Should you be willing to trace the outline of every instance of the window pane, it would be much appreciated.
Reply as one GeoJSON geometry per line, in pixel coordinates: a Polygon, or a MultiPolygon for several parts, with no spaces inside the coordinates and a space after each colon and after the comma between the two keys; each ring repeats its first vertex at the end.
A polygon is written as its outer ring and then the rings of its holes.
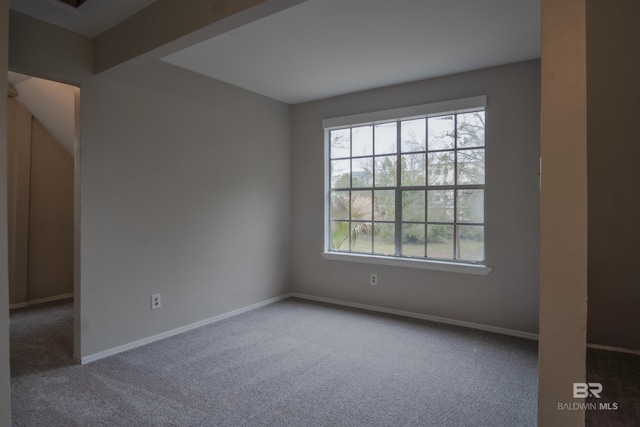
{"type": "Polygon", "coordinates": [[[425,154],[407,154],[401,155],[401,186],[424,186],[425,184],[426,173],[425,154]]]}
{"type": "Polygon", "coordinates": [[[395,221],[395,190],[374,190],[374,220],[379,221],[395,221]]]}
{"type": "Polygon", "coordinates": [[[425,222],[425,190],[416,190],[414,191],[402,191],[402,221],[418,221],[425,222]]]}
{"type": "Polygon", "coordinates": [[[461,260],[478,261],[484,261],[484,227],[480,226],[458,226],[459,243],[458,248],[459,253],[457,258],[461,260]]]}
{"type": "Polygon", "coordinates": [[[373,157],[367,157],[365,158],[358,158],[352,160],[352,187],[371,187],[373,183],[373,157]]]}
{"type": "Polygon", "coordinates": [[[454,190],[429,190],[427,193],[428,200],[427,201],[427,221],[432,222],[454,222],[454,190]]]}
{"type": "Polygon", "coordinates": [[[334,250],[349,251],[349,222],[343,221],[331,221],[331,249],[334,250]]]}
{"type": "Polygon", "coordinates": [[[401,122],[401,148],[402,152],[407,152],[426,151],[426,119],[409,120],[401,122]]]}
{"type": "Polygon", "coordinates": [[[486,166],[484,111],[465,113],[444,112],[428,117],[389,121],[381,123],[329,130],[329,207],[328,237],[330,250],[348,252],[437,259],[441,260],[484,261],[484,190],[486,166]]]}
{"type": "Polygon", "coordinates": [[[396,167],[397,161],[397,156],[383,156],[375,158],[375,187],[391,187],[396,186],[397,178],[397,171],[396,167]]]}
{"type": "Polygon", "coordinates": [[[370,223],[353,222],[351,225],[351,250],[357,252],[363,252],[372,253],[372,224],[370,223]]]}
{"type": "Polygon", "coordinates": [[[373,252],[378,254],[391,255],[395,255],[395,224],[379,223],[374,223],[374,247],[373,252]]]}
{"type": "Polygon", "coordinates": [[[425,256],[424,239],[425,228],[424,224],[402,224],[402,255],[423,257],[425,256]]]}
{"type": "Polygon", "coordinates": [[[350,160],[346,160],[335,160],[331,161],[331,188],[350,188],[350,160]]]}
{"type": "Polygon", "coordinates": [[[349,219],[350,196],[348,191],[335,191],[331,193],[331,219],[340,219],[345,220],[349,219]]]}
{"type": "Polygon", "coordinates": [[[351,220],[372,220],[372,191],[352,191],[351,194],[351,220]]]}
{"type": "Polygon", "coordinates": [[[330,131],[330,154],[331,158],[342,158],[350,156],[350,129],[339,129],[330,131]]]}
{"type": "Polygon", "coordinates": [[[434,150],[451,149],[455,148],[455,123],[453,115],[446,115],[448,116],[432,117],[428,119],[428,150],[434,150]]]}
{"type": "Polygon", "coordinates": [[[484,122],[485,116],[484,110],[479,112],[476,112],[460,114],[457,115],[457,135],[458,139],[457,143],[458,148],[475,147],[485,146],[484,122]]]}
{"type": "Polygon", "coordinates": [[[367,126],[357,127],[352,128],[352,157],[361,156],[373,155],[373,135],[372,126],[371,125],[367,126]]]}
{"type": "Polygon", "coordinates": [[[458,160],[458,184],[485,184],[485,153],[484,149],[473,149],[471,150],[462,150],[458,151],[457,162],[458,160]]]}
{"type": "Polygon", "coordinates": [[[433,225],[427,225],[427,257],[445,259],[453,259],[454,251],[454,225],[445,225],[435,224],[433,225]]]}
{"type": "Polygon", "coordinates": [[[455,158],[454,151],[447,151],[443,152],[428,153],[428,185],[454,185],[454,170],[455,172],[454,164],[455,158]]]}
{"type": "Polygon", "coordinates": [[[484,190],[480,189],[471,190],[467,189],[468,190],[457,190],[457,204],[458,222],[483,223],[484,221],[484,190]]]}
{"type": "Polygon", "coordinates": [[[397,125],[394,121],[393,123],[388,123],[375,125],[375,154],[391,154],[397,152],[397,125]]]}

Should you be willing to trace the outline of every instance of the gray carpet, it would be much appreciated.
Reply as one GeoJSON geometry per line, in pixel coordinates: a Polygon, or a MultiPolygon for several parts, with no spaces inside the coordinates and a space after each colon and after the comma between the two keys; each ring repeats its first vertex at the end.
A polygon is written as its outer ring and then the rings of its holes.
{"type": "Polygon", "coordinates": [[[83,366],[74,365],[71,358],[72,310],[71,302],[53,303],[34,308],[16,310],[11,313],[12,408],[13,426],[403,426],[536,426],[537,386],[537,342],[468,329],[295,299],[288,299],[183,334],[83,366]]]}
{"type": "Polygon", "coordinates": [[[586,401],[595,405],[607,404],[609,408],[617,404],[617,410],[586,410],[585,425],[589,427],[605,426],[610,427],[635,427],[640,426],[640,356],[636,355],[592,349],[588,349],[587,356],[587,382],[598,382],[602,384],[603,388],[600,399],[591,398],[586,401]]]}

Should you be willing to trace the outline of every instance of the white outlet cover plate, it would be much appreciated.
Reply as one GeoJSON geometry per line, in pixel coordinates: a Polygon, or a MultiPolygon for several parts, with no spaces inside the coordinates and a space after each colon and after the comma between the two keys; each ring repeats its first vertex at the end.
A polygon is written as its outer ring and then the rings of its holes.
{"type": "Polygon", "coordinates": [[[151,297],[151,309],[153,310],[161,308],[161,294],[153,294],[151,297]]]}

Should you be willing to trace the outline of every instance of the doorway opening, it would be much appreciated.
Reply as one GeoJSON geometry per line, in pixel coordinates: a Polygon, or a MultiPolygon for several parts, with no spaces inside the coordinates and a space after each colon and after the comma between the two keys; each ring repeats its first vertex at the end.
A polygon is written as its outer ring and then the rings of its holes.
{"type": "MultiPolygon", "coordinates": [[[[14,314],[57,306],[66,307],[70,317],[67,322],[67,332],[62,333],[69,359],[78,358],[80,348],[79,339],[79,125],[80,88],[74,86],[12,72],[8,72],[7,161],[9,306],[12,311],[12,341],[14,314]]],[[[56,323],[43,316],[42,327],[53,327],[56,323]]]]}

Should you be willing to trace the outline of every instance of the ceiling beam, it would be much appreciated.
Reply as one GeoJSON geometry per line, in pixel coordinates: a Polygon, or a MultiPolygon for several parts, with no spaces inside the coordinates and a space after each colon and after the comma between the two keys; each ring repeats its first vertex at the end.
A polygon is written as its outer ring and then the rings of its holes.
{"type": "Polygon", "coordinates": [[[129,61],[157,59],[234,29],[301,3],[308,0],[191,0],[187,3],[183,0],[159,0],[148,7],[94,38],[94,72],[97,74],[129,61]]]}

